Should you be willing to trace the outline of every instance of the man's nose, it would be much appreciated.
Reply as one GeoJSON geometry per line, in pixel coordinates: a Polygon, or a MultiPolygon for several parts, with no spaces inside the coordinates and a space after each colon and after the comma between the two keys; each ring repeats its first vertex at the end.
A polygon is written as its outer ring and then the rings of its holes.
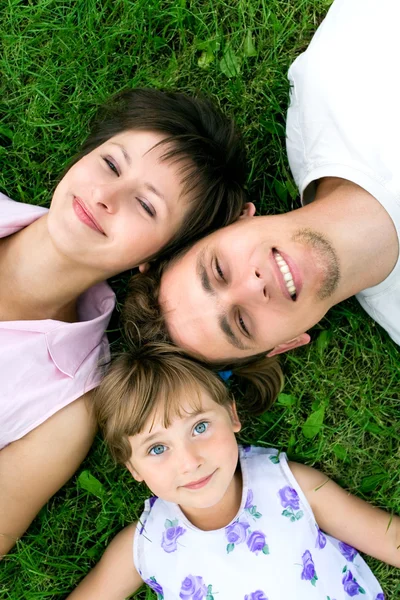
{"type": "Polygon", "coordinates": [[[238,303],[242,303],[252,301],[265,303],[269,301],[269,295],[267,285],[260,272],[257,268],[251,267],[245,275],[239,279],[233,287],[232,292],[234,297],[233,300],[238,303]]]}

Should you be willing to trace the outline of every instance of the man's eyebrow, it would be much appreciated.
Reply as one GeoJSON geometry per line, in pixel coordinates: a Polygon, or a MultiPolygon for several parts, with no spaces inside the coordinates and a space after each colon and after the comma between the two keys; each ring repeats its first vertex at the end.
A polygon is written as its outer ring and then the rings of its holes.
{"type": "Polygon", "coordinates": [[[202,287],[205,292],[210,295],[214,296],[217,294],[213,288],[204,263],[205,251],[204,249],[199,255],[197,261],[196,270],[201,282],[202,287]]]}
{"type": "Polygon", "coordinates": [[[231,327],[225,314],[223,314],[218,317],[219,325],[221,329],[225,335],[229,343],[237,348],[241,350],[251,350],[251,347],[244,345],[240,339],[236,336],[231,327]]]}

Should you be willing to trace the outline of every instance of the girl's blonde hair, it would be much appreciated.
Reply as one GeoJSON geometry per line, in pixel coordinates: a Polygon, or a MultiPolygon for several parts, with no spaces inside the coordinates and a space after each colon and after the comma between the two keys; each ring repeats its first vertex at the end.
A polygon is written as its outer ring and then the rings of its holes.
{"type": "MultiPolygon", "coordinates": [[[[131,448],[128,438],[140,432],[154,415],[156,409],[161,407],[163,411],[163,425],[167,428],[174,416],[182,416],[182,399],[188,400],[196,411],[200,406],[200,394],[205,391],[218,405],[229,406],[234,401],[230,392],[219,376],[197,361],[189,357],[180,349],[167,343],[150,343],[121,354],[115,359],[94,396],[94,409],[96,417],[112,456],[118,462],[124,464],[131,458],[131,448]]],[[[263,357],[259,365],[263,370],[257,370],[257,362],[238,367],[233,373],[245,379],[245,396],[251,396],[251,400],[246,407],[254,414],[261,414],[273,403],[281,389],[283,380],[280,368],[276,358],[271,358],[266,369],[266,361],[263,357]]]]}

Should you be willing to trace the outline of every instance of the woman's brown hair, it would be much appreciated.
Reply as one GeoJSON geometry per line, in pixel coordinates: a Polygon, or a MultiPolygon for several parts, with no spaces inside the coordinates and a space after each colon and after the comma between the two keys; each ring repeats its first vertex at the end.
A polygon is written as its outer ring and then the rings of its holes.
{"type": "Polygon", "coordinates": [[[172,256],[178,249],[210,232],[233,222],[240,216],[246,202],[246,194],[244,187],[246,180],[246,152],[243,140],[233,120],[222,113],[217,106],[207,98],[190,96],[183,93],[146,88],[137,88],[123,91],[111,98],[100,108],[92,126],[91,131],[81,150],[74,158],[69,167],[112,137],[122,132],[132,130],[151,131],[163,134],[166,138],[160,143],[165,146],[164,160],[182,164],[181,173],[184,193],[189,200],[191,208],[179,230],[162,250],[163,256],[172,256]]]}
{"type": "MultiPolygon", "coordinates": [[[[199,362],[189,357],[180,349],[168,343],[158,342],[138,346],[118,356],[113,362],[101,384],[94,394],[94,408],[96,417],[112,456],[118,462],[125,464],[131,456],[131,448],[128,438],[142,431],[159,407],[163,410],[163,425],[167,428],[174,415],[181,416],[181,401],[183,396],[192,404],[194,409],[198,408],[201,391],[206,391],[214,401],[223,406],[228,406],[234,401],[231,393],[218,375],[199,362]]],[[[282,374],[276,358],[270,358],[267,370],[265,360],[258,367],[264,371],[257,373],[257,362],[235,369],[234,375],[242,378],[247,399],[245,409],[254,414],[260,414],[270,406],[277,396],[282,386],[282,374]]]]}

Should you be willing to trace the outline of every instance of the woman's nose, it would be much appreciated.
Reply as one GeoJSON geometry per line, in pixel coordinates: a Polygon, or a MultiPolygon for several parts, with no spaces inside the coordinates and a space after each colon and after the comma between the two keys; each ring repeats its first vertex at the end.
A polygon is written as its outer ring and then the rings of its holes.
{"type": "Polygon", "coordinates": [[[100,184],[96,185],[93,189],[93,198],[94,202],[102,208],[111,213],[117,211],[121,201],[122,189],[114,183],[112,184],[108,183],[106,184],[100,184]]]}

